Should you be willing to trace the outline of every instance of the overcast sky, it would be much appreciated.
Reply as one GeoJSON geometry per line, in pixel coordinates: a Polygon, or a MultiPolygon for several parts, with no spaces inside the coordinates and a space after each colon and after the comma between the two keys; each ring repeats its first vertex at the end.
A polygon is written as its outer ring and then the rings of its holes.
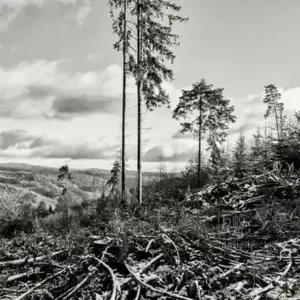
{"type": "MultiPolygon", "coordinates": [[[[116,52],[112,46],[116,38],[112,32],[108,6],[105,0],[0,0],[0,162],[24,162],[57,167],[65,163],[74,168],[111,168],[112,162],[121,142],[121,53],[116,52]]],[[[274,0],[270,1],[252,0],[177,0],[182,7],[182,15],[190,18],[189,22],[175,26],[175,30],[180,36],[180,47],[175,50],[176,58],[174,65],[175,80],[165,86],[170,95],[171,107],[175,107],[182,89],[203,78],[216,87],[224,88],[224,95],[229,98],[234,106],[237,120],[230,132],[229,139],[232,145],[241,131],[249,138],[258,124],[265,122],[263,117],[266,107],[262,102],[264,86],[273,83],[280,89],[287,113],[300,109],[300,0],[274,0]]],[[[172,111],[164,107],[144,115],[144,127],[143,162],[144,170],[156,170],[158,156],[162,154],[170,167],[182,168],[197,149],[197,143],[192,137],[179,135],[180,123],[172,119],[172,111]]],[[[129,94],[128,114],[128,153],[130,170],[135,168],[136,143],[135,114],[136,110],[134,98],[129,94]]]]}

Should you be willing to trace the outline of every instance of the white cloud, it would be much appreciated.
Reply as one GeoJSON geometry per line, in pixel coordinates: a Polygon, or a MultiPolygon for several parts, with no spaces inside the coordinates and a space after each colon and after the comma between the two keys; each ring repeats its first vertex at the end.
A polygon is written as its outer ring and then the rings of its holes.
{"type": "MultiPolygon", "coordinates": [[[[80,145],[90,146],[86,155],[97,155],[97,149],[118,145],[121,140],[114,138],[120,134],[121,115],[102,112],[101,101],[105,101],[103,106],[111,105],[106,99],[116,99],[112,102],[118,104],[118,111],[121,104],[121,88],[122,78],[121,68],[117,65],[111,65],[101,71],[95,71],[71,73],[63,69],[63,61],[53,61],[39,60],[31,62],[24,62],[12,68],[4,68],[0,66],[0,101],[1,127],[2,131],[26,129],[30,135],[43,137],[48,140],[55,141],[70,152],[74,158],[81,149],[80,145]],[[54,114],[53,105],[56,100],[63,104],[59,108],[63,111],[70,110],[74,114],[73,118],[62,121],[56,118],[52,118],[54,114]],[[100,109],[94,112],[89,108],[93,106],[100,109]],[[82,108],[83,114],[77,114],[82,108]]],[[[8,159],[26,158],[31,152],[27,149],[20,149],[16,148],[3,151],[0,154],[8,159]]],[[[35,155],[42,154],[51,155],[59,153],[54,144],[54,148],[48,145],[35,155]]],[[[34,160],[33,156],[30,161],[34,160]]]]}
{"type": "MultiPolygon", "coordinates": [[[[7,30],[11,24],[17,17],[20,13],[24,7],[31,5],[41,7],[45,4],[53,0],[0,0],[0,33],[7,31],[7,30]]],[[[83,3],[83,5],[79,9],[76,15],[75,19],[80,27],[83,23],[83,22],[89,13],[91,9],[91,4],[89,0],[83,0],[83,3]]],[[[82,1],[82,0],[55,0],[54,3],[66,5],[70,4],[75,5],[78,1],[82,1]]]]}
{"type": "MultiPolygon", "coordinates": [[[[47,0],[1,0],[0,5],[0,9],[7,7],[12,8],[21,8],[26,6],[33,5],[41,6],[45,3],[49,1],[47,0]]],[[[54,0],[55,3],[61,3],[66,5],[71,4],[77,4],[75,3],[79,0],[54,0]]]]}
{"type": "Polygon", "coordinates": [[[86,59],[90,61],[94,61],[98,60],[98,61],[103,59],[103,55],[100,53],[88,53],[86,57],[86,59]]]}
{"type": "MultiPolygon", "coordinates": [[[[100,95],[114,97],[120,97],[122,89],[122,71],[120,66],[114,64],[110,65],[105,69],[101,71],[92,71],[71,73],[63,69],[64,60],[55,61],[39,60],[34,61],[25,61],[12,68],[5,68],[0,66],[0,83],[1,101],[14,99],[20,96],[24,97],[32,87],[36,88],[40,88],[40,93],[44,92],[51,95],[55,89],[67,94],[73,96],[83,96],[94,97],[100,95]]],[[[129,83],[131,85],[128,92],[132,92],[133,84],[129,83]]]]}
{"type": "Polygon", "coordinates": [[[81,6],[77,12],[76,17],[76,21],[78,25],[78,26],[82,26],[85,20],[89,14],[91,10],[91,2],[88,0],[84,0],[84,2],[82,6],[81,6]]]}
{"type": "MultiPolygon", "coordinates": [[[[120,139],[121,123],[120,115],[113,115],[99,112],[88,116],[84,115],[74,115],[74,118],[63,122],[57,119],[53,119],[53,103],[60,95],[74,99],[74,104],[81,105],[84,109],[88,109],[86,101],[100,96],[107,97],[117,97],[119,108],[121,104],[122,72],[120,66],[114,64],[101,71],[90,70],[92,71],[72,73],[64,69],[64,60],[58,61],[37,60],[24,62],[12,68],[4,68],[0,66],[0,111],[3,115],[1,119],[1,130],[14,130],[26,128],[30,134],[37,136],[44,136],[50,140],[54,140],[62,145],[66,145],[71,149],[79,150],[78,145],[86,144],[91,148],[96,147],[101,148],[103,144],[112,145],[120,143],[120,139]],[[83,97],[81,102],[75,101],[83,97]],[[45,116],[51,118],[45,121],[45,116]]],[[[143,146],[144,153],[155,147],[159,148],[165,157],[174,157],[177,166],[186,165],[182,161],[197,150],[197,141],[192,139],[181,140],[172,138],[180,128],[180,122],[172,119],[172,111],[165,108],[158,108],[153,112],[143,115],[144,127],[152,127],[151,131],[143,131],[143,139],[148,140],[143,146]]],[[[242,99],[232,99],[231,104],[235,105],[237,120],[233,127],[235,132],[230,138],[232,142],[239,133],[239,129],[243,130],[247,137],[251,137],[259,121],[263,126],[266,106],[263,102],[264,92],[255,95],[251,95],[242,99]]],[[[127,119],[128,124],[127,133],[132,133],[127,142],[130,159],[130,168],[134,168],[134,162],[136,150],[136,123],[135,90],[134,84],[131,84],[132,88],[129,92],[131,104],[128,104],[128,114],[133,116],[127,119]]],[[[291,113],[295,110],[300,110],[300,87],[286,89],[280,89],[286,113],[291,113]]],[[[164,86],[170,94],[172,109],[177,105],[181,90],[169,83],[164,86]]],[[[11,157],[28,157],[28,150],[15,148],[4,154],[11,157]]],[[[76,162],[72,161],[74,166],[93,166],[101,167],[100,161],[81,160],[76,162]]],[[[155,162],[143,162],[144,170],[155,169],[155,162]]],[[[54,151],[51,147],[47,146],[49,156],[54,151]]],[[[106,162],[102,161],[102,167],[110,165],[110,161],[106,162]]],[[[45,159],[41,158],[40,162],[44,165],[45,159]]],[[[170,169],[172,165],[171,159],[168,163],[170,169]]],[[[271,124],[273,116],[269,116],[271,124]]],[[[34,158],[30,158],[30,162],[34,162],[34,158]]],[[[48,161],[54,161],[51,157],[48,161]]],[[[76,107],[72,106],[73,111],[76,107]]]]}
{"type": "MultiPolygon", "coordinates": [[[[235,141],[240,133],[241,131],[246,136],[247,140],[251,139],[257,127],[264,128],[265,124],[268,126],[274,127],[275,123],[275,119],[273,114],[270,115],[266,121],[264,115],[267,109],[267,105],[263,103],[264,95],[264,91],[262,91],[257,94],[253,94],[249,95],[243,99],[232,99],[232,103],[235,107],[235,114],[237,117],[237,121],[233,124],[232,129],[232,134],[229,138],[230,142],[235,141]]],[[[282,94],[281,100],[284,104],[284,114],[293,119],[294,111],[300,111],[300,101],[298,100],[300,97],[300,87],[286,88],[278,87],[278,91],[282,94]]]]}
{"type": "Polygon", "coordinates": [[[1,94],[0,109],[11,112],[16,112],[15,117],[22,116],[27,113],[28,115],[34,112],[42,114],[42,112],[49,114],[51,105],[56,98],[62,96],[72,98],[80,97],[93,99],[96,97],[119,97],[121,94],[121,87],[122,77],[121,68],[117,65],[111,65],[102,71],[79,72],[74,74],[63,70],[61,66],[64,61],[54,61],[39,60],[32,62],[23,62],[13,68],[0,68],[0,90],[1,94]],[[39,106],[36,105],[38,99],[39,106]]]}

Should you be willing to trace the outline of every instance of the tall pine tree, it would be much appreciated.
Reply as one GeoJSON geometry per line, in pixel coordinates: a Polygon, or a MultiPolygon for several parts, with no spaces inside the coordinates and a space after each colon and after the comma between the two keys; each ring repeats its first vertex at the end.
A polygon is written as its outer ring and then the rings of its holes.
{"type": "Polygon", "coordinates": [[[110,10],[113,21],[113,28],[114,32],[118,35],[119,39],[114,45],[114,48],[122,52],[123,67],[122,100],[122,130],[121,163],[121,182],[122,200],[123,204],[125,203],[126,180],[126,170],[125,166],[126,148],[125,150],[126,142],[125,138],[126,136],[126,104],[127,76],[128,54],[130,45],[130,41],[132,37],[131,33],[128,29],[128,12],[130,5],[134,2],[131,0],[109,0],[110,10]]]}
{"type": "Polygon", "coordinates": [[[69,190],[69,186],[72,181],[73,177],[67,164],[59,168],[59,173],[57,177],[58,180],[60,181],[64,181],[64,187],[62,193],[62,201],[65,201],[65,216],[66,220],[67,230],[69,230],[69,211],[70,203],[69,190]]]}
{"type": "Polygon", "coordinates": [[[235,122],[235,116],[233,115],[234,107],[229,105],[229,100],[225,99],[223,95],[223,89],[213,89],[213,85],[208,85],[203,78],[201,81],[194,84],[193,85],[191,90],[183,90],[178,104],[173,113],[173,117],[176,119],[185,119],[185,122],[181,123],[182,128],[181,133],[189,132],[193,133],[198,139],[198,186],[201,187],[201,157],[202,145],[201,143],[203,135],[207,132],[209,133],[207,141],[211,152],[211,160],[212,164],[216,165],[220,158],[221,153],[220,144],[225,140],[229,123],[235,122]]]}
{"type": "Polygon", "coordinates": [[[268,105],[267,110],[265,114],[265,118],[269,117],[271,113],[274,113],[276,125],[277,137],[277,142],[276,151],[278,155],[280,160],[283,154],[282,149],[282,133],[284,124],[284,120],[285,118],[283,115],[284,104],[278,101],[282,100],[281,99],[281,95],[278,91],[277,87],[275,85],[271,84],[267,86],[265,86],[265,96],[263,102],[267,104],[268,105]]]}
{"type": "Polygon", "coordinates": [[[242,178],[249,170],[248,169],[247,158],[248,158],[246,145],[245,140],[245,136],[241,133],[237,141],[236,146],[234,150],[233,160],[233,164],[235,175],[242,178]]]}
{"type": "Polygon", "coordinates": [[[137,89],[137,184],[137,199],[140,204],[142,201],[142,164],[141,160],[142,146],[142,104],[145,103],[146,108],[150,111],[159,106],[169,104],[169,96],[163,87],[163,83],[173,79],[173,72],[167,64],[168,62],[173,63],[175,58],[172,47],[177,44],[178,35],[172,33],[173,22],[179,21],[180,22],[188,20],[175,14],[182,8],[169,0],[160,1],[146,0],[137,0],[134,8],[130,10],[130,15],[136,18],[136,22],[129,23],[136,29],[130,29],[136,33],[136,49],[129,54],[129,61],[128,66],[136,81],[137,89]]]}

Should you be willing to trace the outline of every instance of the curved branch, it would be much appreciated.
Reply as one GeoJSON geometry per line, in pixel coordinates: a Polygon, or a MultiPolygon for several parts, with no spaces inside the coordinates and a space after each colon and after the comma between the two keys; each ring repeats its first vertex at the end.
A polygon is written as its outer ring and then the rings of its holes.
{"type": "Polygon", "coordinates": [[[182,300],[193,300],[193,299],[183,296],[171,293],[167,291],[163,291],[155,288],[141,281],[141,280],[137,275],[132,272],[128,265],[124,262],[124,264],[127,269],[132,276],[139,284],[152,291],[153,292],[160,294],[164,296],[166,296],[177,299],[182,300]]]}
{"type": "Polygon", "coordinates": [[[114,274],[111,268],[105,263],[101,260],[95,257],[94,258],[95,260],[105,268],[107,269],[107,270],[110,274],[113,282],[113,286],[111,295],[110,300],[115,300],[116,298],[116,294],[117,288],[116,279],[114,274]]]}

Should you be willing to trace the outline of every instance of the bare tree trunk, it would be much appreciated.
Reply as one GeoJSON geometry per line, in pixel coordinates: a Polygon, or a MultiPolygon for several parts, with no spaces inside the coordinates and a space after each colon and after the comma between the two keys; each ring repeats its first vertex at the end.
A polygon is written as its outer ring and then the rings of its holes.
{"type": "Polygon", "coordinates": [[[275,117],[276,121],[277,133],[278,140],[279,150],[281,158],[281,160],[283,156],[282,149],[282,144],[280,131],[280,127],[278,119],[277,110],[277,108],[275,104],[274,107],[275,117]]]}
{"type": "Polygon", "coordinates": [[[199,132],[198,155],[198,186],[200,189],[201,185],[201,148],[202,130],[202,97],[200,97],[199,117],[199,132]]]}
{"type": "Polygon", "coordinates": [[[266,168],[268,167],[269,163],[268,152],[266,151],[268,151],[267,147],[268,147],[267,135],[267,131],[266,120],[265,121],[264,137],[264,149],[265,147],[264,151],[265,163],[266,168]]]}
{"type": "Polygon", "coordinates": [[[122,158],[121,182],[122,200],[122,204],[125,204],[126,200],[125,198],[126,196],[126,176],[125,169],[126,171],[125,148],[125,137],[126,131],[125,133],[126,119],[126,87],[127,83],[126,72],[126,63],[127,31],[127,0],[124,0],[124,22],[123,43],[123,97],[122,106],[123,104],[122,111],[122,152],[121,154],[122,158]]]}
{"type": "Polygon", "coordinates": [[[66,177],[66,195],[67,199],[66,204],[66,219],[67,227],[67,231],[69,231],[69,172],[67,172],[66,177]]]}
{"type": "Polygon", "coordinates": [[[275,115],[276,124],[277,132],[278,142],[280,142],[280,132],[278,118],[277,113],[277,109],[275,105],[274,109],[275,115]]]}
{"type": "Polygon", "coordinates": [[[280,120],[280,133],[281,143],[283,140],[283,128],[284,124],[283,117],[283,109],[284,108],[280,107],[280,118],[279,116],[280,120]]]}
{"type": "Polygon", "coordinates": [[[142,45],[141,36],[141,4],[141,0],[137,0],[137,60],[139,76],[137,83],[137,106],[138,110],[137,115],[137,167],[137,200],[140,205],[142,202],[142,176],[141,155],[141,129],[142,122],[141,103],[142,99],[141,92],[141,43],[142,45]]]}

